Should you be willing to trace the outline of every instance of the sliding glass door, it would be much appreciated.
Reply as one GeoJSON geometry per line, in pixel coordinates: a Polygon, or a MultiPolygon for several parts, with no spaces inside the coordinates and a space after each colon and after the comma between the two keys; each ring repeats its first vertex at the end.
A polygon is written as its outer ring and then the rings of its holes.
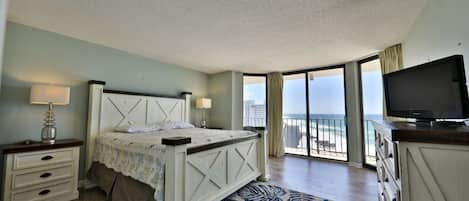
{"type": "Polygon", "coordinates": [[[360,61],[359,64],[361,71],[361,85],[362,97],[363,141],[363,155],[365,159],[365,166],[376,166],[375,138],[374,130],[372,125],[372,121],[375,120],[383,119],[383,92],[382,77],[380,63],[380,59],[376,56],[360,61]]]}
{"type": "Polygon", "coordinates": [[[338,160],[348,160],[347,153],[347,131],[346,127],[344,72],[343,66],[338,67],[318,69],[284,75],[284,87],[283,102],[284,114],[283,114],[285,146],[287,153],[338,160]]]}
{"type": "Polygon", "coordinates": [[[306,127],[307,129],[306,120],[306,74],[301,73],[299,74],[288,75],[284,76],[283,106],[283,132],[285,145],[285,149],[286,153],[296,154],[301,155],[308,155],[308,145],[307,134],[306,127]]]}
{"type": "Polygon", "coordinates": [[[346,117],[345,108],[344,68],[332,68],[334,69],[319,70],[308,73],[309,93],[310,124],[311,142],[311,156],[347,161],[347,133],[345,121],[346,117]]]}

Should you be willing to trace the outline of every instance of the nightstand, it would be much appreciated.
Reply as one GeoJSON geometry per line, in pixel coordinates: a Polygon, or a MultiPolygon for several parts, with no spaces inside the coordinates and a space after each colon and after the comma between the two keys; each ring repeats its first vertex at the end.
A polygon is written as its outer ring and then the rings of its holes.
{"type": "Polygon", "coordinates": [[[27,201],[31,200],[38,201],[48,200],[61,201],[68,201],[78,199],[78,181],[79,157],[80,147],[83,143],[81,140],[69,139],[67,140],[57,140],[55,144],[43,144],[38,142],[34,142],[30,144],[20,143],[0,146],[0,151],[2,151],[3,161],[3,180],[2,193],[3,201],[27,201]]]}

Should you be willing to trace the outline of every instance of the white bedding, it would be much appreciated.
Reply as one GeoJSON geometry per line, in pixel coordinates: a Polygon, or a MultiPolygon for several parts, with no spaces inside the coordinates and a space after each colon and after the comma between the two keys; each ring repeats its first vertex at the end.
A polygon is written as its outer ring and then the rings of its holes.
{"type": "Polygon", "coordinates": [[[96,141],[95,152],[93,160],[101,163],[115,171],[149,185],[155,189],[155,201],[163,200],[164,196],[164,185],[165,145],[161,145],[161,139],[167,137],[191,137],[192,143],[187,145],[189,148],[237,138],[245,138],[257,135],[258,134],[248,131],[214,130],[210,129],[191,128],[187,129],[176,129],[144,133],[133,134],[114,132],[101,134],[96,141]]]}

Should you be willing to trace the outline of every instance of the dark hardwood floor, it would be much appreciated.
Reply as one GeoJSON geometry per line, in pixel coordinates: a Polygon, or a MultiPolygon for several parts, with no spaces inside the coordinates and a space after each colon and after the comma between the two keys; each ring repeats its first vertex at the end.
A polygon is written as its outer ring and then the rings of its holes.
{"type": "MultiPolygon", "coordinates": [[[[371,170],[350,167],[346,164],[341,162],[329,161],[314,159],[306,159],[301,157],[291,156],[286,156],[282,158],[270,158],[271,182],[290,189],[299,191],[313,195],[338,201],[377,201],[377,193],[376,172],[371,170]]],[[[97,189],[93,189],[81,192],[79,201],[105,201],[104,193],[97,189]]]]}
{"type": "Polygon", "coordinates": [[[271,182],[290,189],[295,190],[313,195],[338,201],[377,201],[377,177],[375,171],[363,168],[356,168],[348,166],[346,163],[333,161],[329,161],[317,159],[307,159],[295,156],[288,156],[281,158],[270,158],[271,182]]]}

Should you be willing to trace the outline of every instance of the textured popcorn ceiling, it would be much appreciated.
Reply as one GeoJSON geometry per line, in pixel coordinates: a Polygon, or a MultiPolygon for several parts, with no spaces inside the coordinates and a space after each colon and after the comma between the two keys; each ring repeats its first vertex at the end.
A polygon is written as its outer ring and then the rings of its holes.
{"type": "Polygon", "coordinates": [[[324,66],[351,61],[376,52],[388,46],[402,41],[425,4],[427,0],[10,0],[9,20],[15,22],[50,31],[166,62],[210,73],[232,70],[254,73],[276,71],[285,71],[324,66]]]}

